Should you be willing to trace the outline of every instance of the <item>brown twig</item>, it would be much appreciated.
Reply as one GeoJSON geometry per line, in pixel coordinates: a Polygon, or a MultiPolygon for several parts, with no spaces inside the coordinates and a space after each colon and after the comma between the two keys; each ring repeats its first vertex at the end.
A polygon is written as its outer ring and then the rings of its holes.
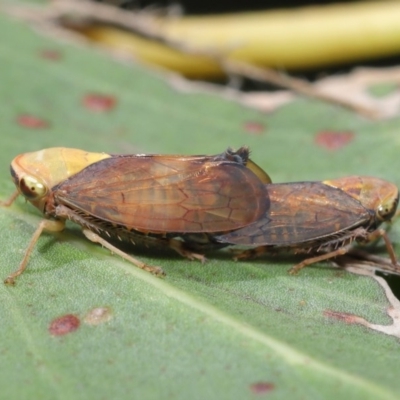
{"type": "MultiPolygon", "coordinates": [[[[226,55],[234,49],[228,48],[222,53],[203,48],[199,49],[185,43],[171,40],[164,34],[162,26],[155,10],[127,12],[114,6],[83,0],[53,0],[51,7],[41,11],[44,18],[60,21],[67,18],[84,23],[91,22],[96,22],[118,26],[140,34],[148,38],[159,41],[179,51],[186,53],[205,56],[215,60],[221,66],[223,70],[230,74],[272,84],[304,96],[321,100],[325,102],[343,107],[351,110],[370,119],[375,119],[380,116],[378,110],[347,99],[337,97],[323,92],[307,81],[292,77],[287,74],[269,68],[256,66],[240,61],[229,59],[226,55]]],[[[25,17],[32,19],[34,14],[27,12],[25,17]]],[[[6,6],[7,10],[15,11],[15,7],[6,6]]]]}

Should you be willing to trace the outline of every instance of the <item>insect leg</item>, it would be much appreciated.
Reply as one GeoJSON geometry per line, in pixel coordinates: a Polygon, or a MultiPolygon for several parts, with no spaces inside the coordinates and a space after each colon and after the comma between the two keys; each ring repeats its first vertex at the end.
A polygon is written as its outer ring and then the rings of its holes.
{"type": "Polygon", "coordinates": [[[185,248],[185,247],[184,243],[178,240],[174,239],[170,239],[168,243],[169,247],[174,250],[179,254],[184,257],[189,258],[187,259],[192,260],[196,259],[204,263],[206,260],[205,256],[201,254],[195,253],[185,248]]]}
{"type": "Polygon", "coordinates": [[[394,251],[393,246],[385,230],[383,229],[376,229],[376,230],[368,234],[367,241],[373,241],[382,238],[384,241],[393,266],[397,267],[397,258],[394,251]]]}
{"type": "Polygon", "coordinates": [[[53,221],[55,220],[42,220],[38,226],[32,237],[27,249],[26,250],[23,258],[17,270],[8,276],[4,281],[5,284],[11,285],[15,285],[15,279],[25,271],[31,253],[37,241],[44,230],[46,230],[54,232],[58,232],[63,230],[65,226],[65,221],[61,220],[53,221]]]}
{"type": "Polygon", "coordinates": [[[93,232],[88,229],[84,228],[83,231],[84,235],[91,241],[95,243],[98,243],[112,252],[116,254],[133,264],[137,267],[144,270],[149,272],[157,276],[165,276],[165,272],[160,267],[148,265],[122,251],[108,242],[100,236],[93,232]]]}
{"type": "Polygon", "coordinates": [[[6,207],[10,206],[16,199],[19,195],[20,194],[18,190],[12,193],[12,194],[7,200],[3,201],[0,202],[0,205],[6,207]]]}
{"type": "Polygon", "coordinates": [[[68,219],[80,225],[86,238],[95,243],[98,243],[109,250],[113,253],[117,254],[123,258],[139,268],[147,271],[155,275],[160,276],[164,276],[165,272],[160,267],[148,265],[122,251],[116,247],[111,244],[106,240],[93,231],[96,230],[99,232],[102,230],[100,226],[86,218],[78,214],[69,208],[63,205],[58,205],[56,208],[56,216],[64,219],[68,219]]]}
{"type": "MultiPolygon", "coordinates": [[[[296,265],[289,270],[289,274],[293,275],[297,274],[300,270],[309,265],[332,258],[345,254],[349,251],[349,247],[342,247],[334,251],[313,257],[308,258],[304,260],[300,263],[296,265]]],[[[243,251],[234,258],[236,260],[254,258],[264,254],[272,255],[276,255],[279,251],[270,246],[260,246],[253,249],[243,251]]]]}
{"type": "Polygon", "coordinates": [[[349,251],[349,247],[342,247],[334,251],[330,252],[317,256],[306,259],[300,263],[296,265],[289,270],[289,275],[293,275],[297,274],[300,270],[309,265],[322,261],[337,257],[345,254],[349,251]]]}

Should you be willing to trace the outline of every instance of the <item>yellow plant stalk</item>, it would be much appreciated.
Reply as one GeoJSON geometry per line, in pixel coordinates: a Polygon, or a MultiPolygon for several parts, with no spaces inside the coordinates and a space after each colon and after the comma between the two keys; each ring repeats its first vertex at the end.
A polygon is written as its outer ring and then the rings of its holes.
{"type": "Polygon", "coordinates": [[[174,71],[193,79],[220,77],[223,73],[220,64],[208,56],[190,54],[180,51],[160,42],[144,38],[127,31],[105,26],[89,26],[84,28],[80,28],[79,31],[91,39],[113,48],[124,51],[145,63],[157,65],[166,69],[174,71]]]}
{"type": "Polygon", "coordinates": [[[153,17],[152,22],[152,29],[168,42],[177,44],[180,49],[186,48],[198,53],[193,55],[147,39],[140,38],[112,28],[92,27],[87,34],[109,44],[127,49],[145,62],[155,63],[161,66],[178,71],[189,77],[209,77],[221,75],[222,71],[218,64],[218,58],[225,58],[270,67],[287,70],[312,68],[392,55],[400,52],[400,1],[376,1],[301,8],[286,10],[178,18],[164,17],[153,17]]]}

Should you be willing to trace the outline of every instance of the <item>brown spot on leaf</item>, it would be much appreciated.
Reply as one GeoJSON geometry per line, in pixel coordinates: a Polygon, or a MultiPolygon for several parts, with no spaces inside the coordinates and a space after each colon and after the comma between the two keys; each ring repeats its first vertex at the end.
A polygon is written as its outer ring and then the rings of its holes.
{"type": "Polygon", "coordinates": [[[261,123],[256,121],[248,121],[243,124],[243,127],[247,133],[254,135],[260,135],[265,132],[265,128],[264,124],[261,123]]]}
{"type": "Polygon", "coordinates": [[[250,390],[255,394],[264,394],[269,392],[275,389],[275,385],[273,383],[267,382],[257,382],[250,385],[250,390]]]}
{"type": "Polygon", "coordinates": [[[52,61],[57,61],[61,59],[62,57],[61,51],[49,49],[43,49],[45,50],[41,50],[39,54],[42,58],[52,61]]]}
{"type": "Polygon", "coordinates": [[[114,108],[116,104],[116,100],[114,96],[93,93],[86,95],[83,99],[83,105],[89,110],[95,112],[106,112],[110,111],[114,108]]]}
{"type": "Polygon", "coordinates": [[[321,131],[316,135],[315,139],[315,143],[319,146],[332,151],[338,150],[350,143],[354,138],[354,133],[349,131],[342,131],[344,132],[336,131],[321,131]]]}
{"type": "Polygon", "coordinates": [[[23,114],[17,117],[17,122],[19,125],[27,128],[36,129],[48,128],[49,127],[49,123],[45,120],[35,116],[27,114],[23,114]]]}
{"type": "Polygon", "coordinates": [[[357,324],[361,323],[362,318],[353,314],[352,314],[330,310],[326,310],[323,312],[324,316],[334,319],[339,320],[348,324],[357,324]]]}
{"type": "Polygon", "coordinates": [[[57,318],[52,321],[48,329],[50,334],[54,336],[61,336],[73,332],[79,328],[80,324],[80,319],[76,315],[68,314],[57,318]]]}
{"type": "Polygon", "coordinates": [[[96,307],[89,311],[84,318],[84,322],[87,324],[92,325],[98,325],[105,322],[109,321],[112,317],[112,313],[110,308],[108,307],[96,307]]]}

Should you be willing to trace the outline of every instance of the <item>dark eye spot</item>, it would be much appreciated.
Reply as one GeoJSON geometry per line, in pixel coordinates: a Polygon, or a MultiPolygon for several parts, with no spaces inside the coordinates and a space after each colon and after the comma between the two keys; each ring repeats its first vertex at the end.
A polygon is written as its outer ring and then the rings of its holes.
{"type": "Polygon", "coordinates": [[[22,193],[25,197],[29,199],[33,199],[37,197],[36,188],[33,186],[28,186],[24,178],[23,177],[20,181],[19,187],[22,193]]]}
{"type": "Polygon", "coordinates": [[[19,187],[23,195],[28,198],[32,198],[35,197],[35,193],[31,193],[34,192],[34,188],[30,187],[26,184],[25,179],[21,179],[19,183],[19,187]]]}

